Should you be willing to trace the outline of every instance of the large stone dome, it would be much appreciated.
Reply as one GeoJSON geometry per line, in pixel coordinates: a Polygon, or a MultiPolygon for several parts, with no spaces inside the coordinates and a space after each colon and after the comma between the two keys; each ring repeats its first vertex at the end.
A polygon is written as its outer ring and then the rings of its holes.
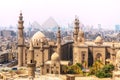
{"type": "Polygon", "coordinates": [[[94,42],[97,43],[102,44],[103,42],[103,40],[101,36],[97,36],[97,37],[94,42]]]}
{"type": "Polygon", "coordinates": [[[42,32],[39,31],[37,32],[33,35],[32,40],[33,44],[39,41],[40,43],[41,39],[44,41],[46,41],[47,40],[45,36],[42,32]]]}
{"type": "Polygon", "coordinates": [[[51,59],[53,61],[59,61],[60,59],[59,54],[55,52],[55,53],[52,54],[51,59]]]}

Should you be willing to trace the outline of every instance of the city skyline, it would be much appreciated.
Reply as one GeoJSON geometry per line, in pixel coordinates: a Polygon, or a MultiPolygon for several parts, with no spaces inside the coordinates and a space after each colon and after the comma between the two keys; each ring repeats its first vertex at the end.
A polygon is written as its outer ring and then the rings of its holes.
{"type": "Polygon", "coordinates": [[[100,24],[104,27],[111,27],[117,24],[120,24],[120,16],[119,18],[120,11],[117,10],[120,10],[119,2],[120,2],[119,0],[83,0],[56,0],[35,0],[11,0],[9,1],[5,0],[1,0],[0,7],[1,12],[0,19],[0,25],[3,26],[7,26],[12,25],[16,26],[17,24],[17,20],[18,14],[22,11],[24,18],[25,24],[24,24],[25,26],[29,24],[29,22],[33,22],[36,21],[41,25],[43,24],[45,20],[46,20],[50,17],[53,17],[61,27],[61,25],[63,26],[69,24],[67,23],[72,23],[75,16],[76,14],[79,18],[81,23],[85,25],[91,25],[95,26],[99,24],[100,24]]]}

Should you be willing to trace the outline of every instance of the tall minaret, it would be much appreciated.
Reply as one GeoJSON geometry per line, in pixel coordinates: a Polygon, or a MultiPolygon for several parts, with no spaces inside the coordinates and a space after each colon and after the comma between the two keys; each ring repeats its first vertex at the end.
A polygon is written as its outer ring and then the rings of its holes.
{"type": "Polygon", "coordinates": [[[24,27],[23,24],[24,23],[22,13],[20,13],[18,24],[18,66],[23,66],[23,54],[24,40],[24,36],[23,31],[24,27]]]}
{"type": "Polygon", "coordinates": [[[57,52],[59,55],[61,60],[62,55],[61,57],[61,36],[60,27],[58,27],[57,38],[57,52]]]}
{"type": "Polygon", "coordinates": [[[75,18],[74,25],[75,25],[73,34],[74,36],[74,42],[77,42],[77,39],[79,31],[79,22],[78,18],[75,18]]]}
{"type": "Polygon", "coordinates": [[[34,55],[34,51],[32,41],[30,42],[29,53],[29,61],[27,65],[28,69],[28,75],[29,77],[33,77],[34,79],[35,75],[35,66],[34,55]]]}
{"type": "Polygon", "coordinates": [[[43,48],[44,43],[43,39],[41,39],[41,43],[40,48],[41,46],[40,50],[42,55],[42,62],[40,66],[41,66],[41,71],[40,69],[41,73],[40,71],[41,75],[44,75],[45,71],[44,70],[44,46],[43,48]]]}

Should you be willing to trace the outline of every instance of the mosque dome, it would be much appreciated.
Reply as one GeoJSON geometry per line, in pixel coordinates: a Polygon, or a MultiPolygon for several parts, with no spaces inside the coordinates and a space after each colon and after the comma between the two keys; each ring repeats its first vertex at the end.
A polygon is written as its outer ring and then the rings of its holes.
{"type": "Polygon", "coordinates": [[[100,43],[100,45],[103,41],[102,37],[100,36],[98,36],[95,40],[94,42],[96,43],[100,43]]]}
{"type": "Polygon", "coordinates": [[[41,41],[41,38],[44,42],[45,41],[47,40],[45,36],[42,32],[39,31],[37,32],[33,35],[32,40],[33,44],[36,42],[41,41]]]}
{"type": "Polygon", "coordinates": [[[59,54],[55,52],[54,52],[51,57],[51,60],[54,61],[59,61],[60,59],[59,54]]]}

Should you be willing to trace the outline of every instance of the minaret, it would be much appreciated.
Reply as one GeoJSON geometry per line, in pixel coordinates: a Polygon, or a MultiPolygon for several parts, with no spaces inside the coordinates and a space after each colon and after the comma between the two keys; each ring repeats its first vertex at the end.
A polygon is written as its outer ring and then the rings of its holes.
{"type": "Polygon", "coordinates": [[[77,16],[75,19],[75,26],[77,29],[77,35],[79,32],[79,20],[77,16]]]}
{"type": "Polygon", "coordinates": [[[18,66],[23,66],[23,54],[24,40],[24,36],[23,31],[24,27],[23,24],[24,23],[22,13],[20,13],[18,24],[18,66]]]}
{"type": "Polygon", "coordinates": [[[73,33],[74,37],[74,41],[76,44],[77,40],[77,39],[79,31],[79,22],[78,18],[75,18],[74,25],[75,25],[74,30],[74,35],[73,33]]]}
{"type": "Polygon", "coordinates": [[[62,55],[61,57],[61,36],[60,27],[58,27],[57,38],[57,52],[59,55],[61,60],[62,55]]]}
{"type": "Polygon", "coordinates": [[[28,70],[28,75],[29,77],[33,77],[34,79],[35,75],[35,66],[34,55],[34,51],[32,41],[30,41],[29,54],[29,63],[27,64],[28,70]]]}
{"type": "Polygon", "coordinates": [[[42,38],[41,41],[41,43],[40,48],[41,46],[40,50],[42,55],[42,62],[40,66],[41,68],[40,72],[42,76],[43,74],[44,76],[45,71],[44,73],[44,50],[43,46],[44,42],[42,38]]]}

